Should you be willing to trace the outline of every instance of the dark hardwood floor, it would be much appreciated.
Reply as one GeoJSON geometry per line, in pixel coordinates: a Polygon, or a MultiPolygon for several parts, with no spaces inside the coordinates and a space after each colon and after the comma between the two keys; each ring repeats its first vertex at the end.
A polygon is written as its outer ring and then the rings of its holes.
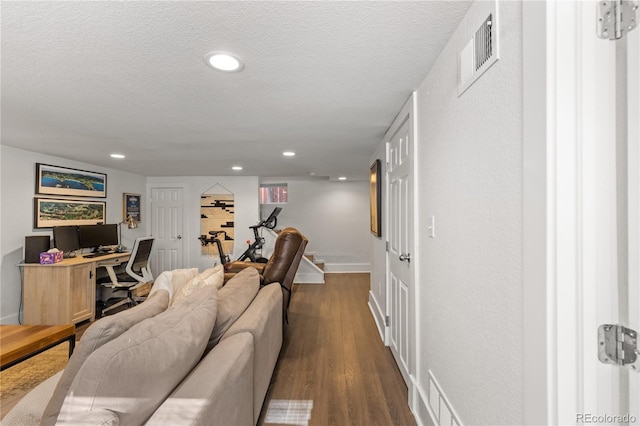
{"type": "Polygon", "coordinates": [[[281,424],[338,425],[416,425],[407,403],[407,388],[388,348],[383,345],[368,306],[369,274],[326,274],[325,285],[295,285],[289,312],[289,324],[286,328],[282,350],[260,417],[259,425],[281,424]],[[279,410],[274,410],[278,406],[284,406],[279,410]],[[273,408],[269,411],[270,402],[273,408]]]}

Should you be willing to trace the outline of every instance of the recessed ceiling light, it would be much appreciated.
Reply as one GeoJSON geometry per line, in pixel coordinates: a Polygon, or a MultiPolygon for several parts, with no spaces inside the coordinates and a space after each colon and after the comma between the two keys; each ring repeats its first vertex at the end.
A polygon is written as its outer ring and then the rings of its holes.
{"type": "Polygon", "coordinates": [[[114,153],[110,155],[112,158],[118,159],[122,159],[125,158],[125,155],[121,154],[114,153]]]}
{"type": "Polygon", "coordinates": [[[342,176],[338,178],[338,180],[343,181],[347,179],[346,177],[342,176]]]}
{"type": "Polygon", "coordinates": [[[236,171],[240,171],[244,169],[243,168],[242,166],[232,166],[232,170],[236,171]]]}
{"type": "Polygon", "coordinates": [[[281,154],[284,156],[286,156],[291,157],[296,155],[295,152],[291,151],[285,151],[281,154]]]}
{"type": "Polygon", "coordinates": [[[209,52],[204,58],[206,63],[211,67],[216,70],[226,72],[237,72],[241,70],[244,66],[242,62],[235,56],[231,54],[224,52],[209,52]]]}

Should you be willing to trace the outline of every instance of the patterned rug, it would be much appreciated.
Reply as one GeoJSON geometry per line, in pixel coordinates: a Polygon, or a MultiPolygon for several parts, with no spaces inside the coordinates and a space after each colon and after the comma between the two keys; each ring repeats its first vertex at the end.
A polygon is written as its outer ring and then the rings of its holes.
{"type": "Polygon", "coordinates": [[[5,399],[25,394],[30,390],[65,367],[68,359],[68,343],[64,342],[31,358],[5,370],[0,373],[0,405],[5,399]]]}

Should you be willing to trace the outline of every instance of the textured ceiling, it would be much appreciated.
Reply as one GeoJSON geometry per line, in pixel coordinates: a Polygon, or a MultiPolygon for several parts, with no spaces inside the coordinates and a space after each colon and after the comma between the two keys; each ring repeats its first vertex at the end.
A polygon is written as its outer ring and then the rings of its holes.
{"type": "Polygon", "coordinates": [[[151,176],[216,175],[303,176],[312,173],[318,176],[361,178],[368,172],[369,158],[398,111],[427,73],[468,8],[469,1],[377,2],[296,1],[292,2],[153,2],[53,1],[49,2],[1,1],[1,104],[2,144],[151,176]],[[233,52],[246,63],[241,73],[219,73],[205,66],[204,54],[219,50],[233,52]],[[296,158],[284,158],[281,154],[284,149],[296,150],[296,158]],[[126,154],[124,161],[109,158],[112,151],[126,154]],[[244,166],[243,172],[231,172],[231,164],[244,166]]]}

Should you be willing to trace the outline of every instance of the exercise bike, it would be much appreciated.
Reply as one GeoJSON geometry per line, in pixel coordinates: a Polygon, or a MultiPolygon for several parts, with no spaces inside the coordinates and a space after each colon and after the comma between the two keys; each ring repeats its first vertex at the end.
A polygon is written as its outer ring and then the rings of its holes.
{"type": "Polygon", "coordinates": [[[283,208],[277,206],[266,219],[261,221],[256,225],[250,226],[254,234],[254,242],[252,243],[248,240],[249,247],[245,251],[237,260],[240,261],[246,261],[247,259],[251,262],[258,263],[267,263],[269,259],[262,257],[256,257],[256,251],[262,249],[266,240],[258,234],[258,230],[263,227],[270,229],[274,229],[277,225],[277,217],[283,208]]]}
{"type": "Polygon", "coordinates": [[[221,230],[219,231],[209,231],[210,238],[205,235],[202,235],[198,238],[203,246],[210,244],[216,244],[220,258],[221,263],[224,265],[230,263],[230,259],[229,255],[224,253],[222,243],[218,237],[218,235],[223,234],[226,236],[226,231],[221,230]]]}

